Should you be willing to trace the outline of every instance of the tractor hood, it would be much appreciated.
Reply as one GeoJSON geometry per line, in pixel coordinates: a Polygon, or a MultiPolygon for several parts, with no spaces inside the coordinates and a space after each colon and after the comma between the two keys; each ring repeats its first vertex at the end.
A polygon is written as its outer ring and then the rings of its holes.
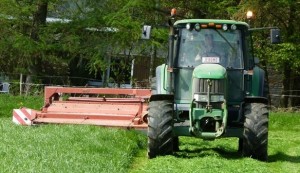
{"type": "Polygon", "coordinates": [[[194,69],[193,73],[193,77],[196,78],[213,79],[222,79],[226,78],[226,69],[222,66],[218,64],[201,64],[194,69]]]}

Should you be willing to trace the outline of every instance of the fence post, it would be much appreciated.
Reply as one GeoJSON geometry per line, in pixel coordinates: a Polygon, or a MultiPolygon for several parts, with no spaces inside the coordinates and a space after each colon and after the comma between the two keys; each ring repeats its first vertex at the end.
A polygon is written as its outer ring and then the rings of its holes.
{"type": "Polygon", "coordinates": [[[23,74],[21,72],[20,77],[20,97],[22,94],[22,84],[23,78],[23,74]]]}

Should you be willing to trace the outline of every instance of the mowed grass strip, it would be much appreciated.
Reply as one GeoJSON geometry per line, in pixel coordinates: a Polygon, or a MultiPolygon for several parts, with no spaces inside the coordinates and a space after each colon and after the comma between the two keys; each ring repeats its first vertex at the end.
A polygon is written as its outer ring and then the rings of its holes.
{"type": "Polygon", "coordinates": [[[144,164],[131,170],[130,172],[137,173],[158,173],[162,172],[183,173],[203,172],[208,173],[222,172],[227,173],[237,172],[244,173],[267,173],[300,173],[300,113],[270,113],[269,132],[269,143],[268,147],[269,157],[269,162],[263,162],[250,158],[244,158],[237,152],[238,148],[238,138],[226,138],[213,141],[204,141],[200,139],[188,137],[180,137],[180,151],[175,153],[175,155],[171,156],[158,157],[147,162],[141,162],[144,164]]]}
{"type": "Polygon", "coordinates": [[[0,136],[1,140],[0,145],[0,171],[9,173],[16,172],[125,172],[130,167],[133,157],[143,143],[142,136],[135,131],[131,131],[119,129],[103,128],[94,126],[74,125],[43,125],[36,127],[28,127],[13,125],[10,118],[0,118],[0,136]]]}
{"type": "Polygon", "coordinates": [[[12,124],[11,119],[12,109],[17,108],[21,105],[31,108],[39,109],[42,104],[42,99],[38,97],[29,97],[29,98],[5,96],[0,96],[0,172],[114,172],[132,172],[136,173],[147,172],[171,172],[175,173],[190,172],[255,172],[273,172],[296,173],[300,172],[300,113],[271,113],[269,127],[269,162],[262,162],[249,158],[243,158],[237,151],[237,147],[238,140],[234,138],[219,139],[214,141],[204,141],[200,139],[188,137],[180,137],[180,151],[171,156],[158,157],[154,159],[148,160],[146,155],[147,151],[147,137],[139,132],[123,130],[111,128],[104,128],[92,126],[76,125],[43,125],[36,127],[23,127],[12,124]],[[5,107],[3,104],[9,104],[5,107]]]}
{"type": "Polygon", "coordinates": [[[146,145],[145,136],[136,131],[132,131],[121,129],[82,125],[44,125],[25,127],[27,126],[19,126],[12,123],[12,109],[23,106],[38,109],[42,106],[43,102],[41,97],[16,97],[5,95],[0,95],[0,173],[25,172],[73,172],[126,172],[132,163],[133,157],[141,147],[146,145]]]}

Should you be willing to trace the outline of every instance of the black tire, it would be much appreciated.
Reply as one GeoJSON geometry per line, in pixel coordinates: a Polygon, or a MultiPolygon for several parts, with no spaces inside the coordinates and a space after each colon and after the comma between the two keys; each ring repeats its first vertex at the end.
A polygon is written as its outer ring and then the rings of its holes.
{"type": "Polygon", "coordinates": [[[262,103],[250,103],[245,105],[245,114],[244,131],[242,141],[239,142],[243,144],[243,146],[238,148],[242,150],[242,155],[246,157],[249,157],[263,161],[267,161],[268,157],[267,148],[268,150],[268,112],[267,105],[262,103]]]}
{"type": "Polygon", "coordinates": [[[155,158],[156,156],[160,156],[173,154],[173,104],[171,100],[163,100],[161,101],[152,101],[149,103],[148,124],[148,156],[151,160],[151,158],[155,158]]]}
{"type": "Polygon", "coordinates": [[[243,138],[239,138],[238,143],[238,152],[241,153],[243,152],[243,138]]]}
{"type": "Polygon", "coordinates": [[[152,77],[154,78],[151,78],[151,88],[152,94],[157,94],[157,90],[156,81],[156,77],[152,77]]]}
{"type": "Polygon", "coordinates": [[[173,151],[176,151],[174,152],[179,151],[179,137],[177,136],[175,137],[173,137],[173,151]]]}

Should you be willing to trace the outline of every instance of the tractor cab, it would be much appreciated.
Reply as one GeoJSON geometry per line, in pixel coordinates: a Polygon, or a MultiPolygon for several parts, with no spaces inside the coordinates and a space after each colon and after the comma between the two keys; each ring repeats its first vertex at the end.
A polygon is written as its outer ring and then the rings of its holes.
{"type": "MultiPolygon", "coordinates": [[[[236,29],[228,32],[227,30],[210,28],[198,30],[198,31],[194,29],[192,30],[184,28],[179,31],[178,49],[177,51],[178,55],[175,62],[177,67],[188,68],[194,68],[201,64],[219,64],[225,68],[232,69],[240,69],[244,67],[242,51],[241,31],[236,29]]],[[[198,23],[197,27],[200,27],[198,23]]]]}
{"type": "Polygon", "coordinates": [[[248,63],[253,59],[250,49],[251,47],[250,39],[243,39],[250,37],[247,34],[248,25],[246,23],[226,20],[189,19],[191,20],[182,20],[175,22],[174,26],[175,34],[173,62],[174,74],[174,85],[173,89],[175,99],[176,109],[182,112],[178,115],[184,119],[188,116],[184,111],[189,111],[191,102],[194,99],[198,107],[205,107],[214,105],[220,108],[222,103],[226,100],[228,106],[227,107],[231,114],[230,119],[238,120],[239,116],[237,107],[241,107],[241,104],[247,93],[245,89],[244,71],[253,68],[253,64],[248,63]],[[207,83],[208,78],[211,82],[210,89],[210,98],[207,97],[208,94],[207,83]],[[228,92],[228,88],[236,92],[228,92]],[[209,106],[207,103],[209,100],[209,106]]]}

